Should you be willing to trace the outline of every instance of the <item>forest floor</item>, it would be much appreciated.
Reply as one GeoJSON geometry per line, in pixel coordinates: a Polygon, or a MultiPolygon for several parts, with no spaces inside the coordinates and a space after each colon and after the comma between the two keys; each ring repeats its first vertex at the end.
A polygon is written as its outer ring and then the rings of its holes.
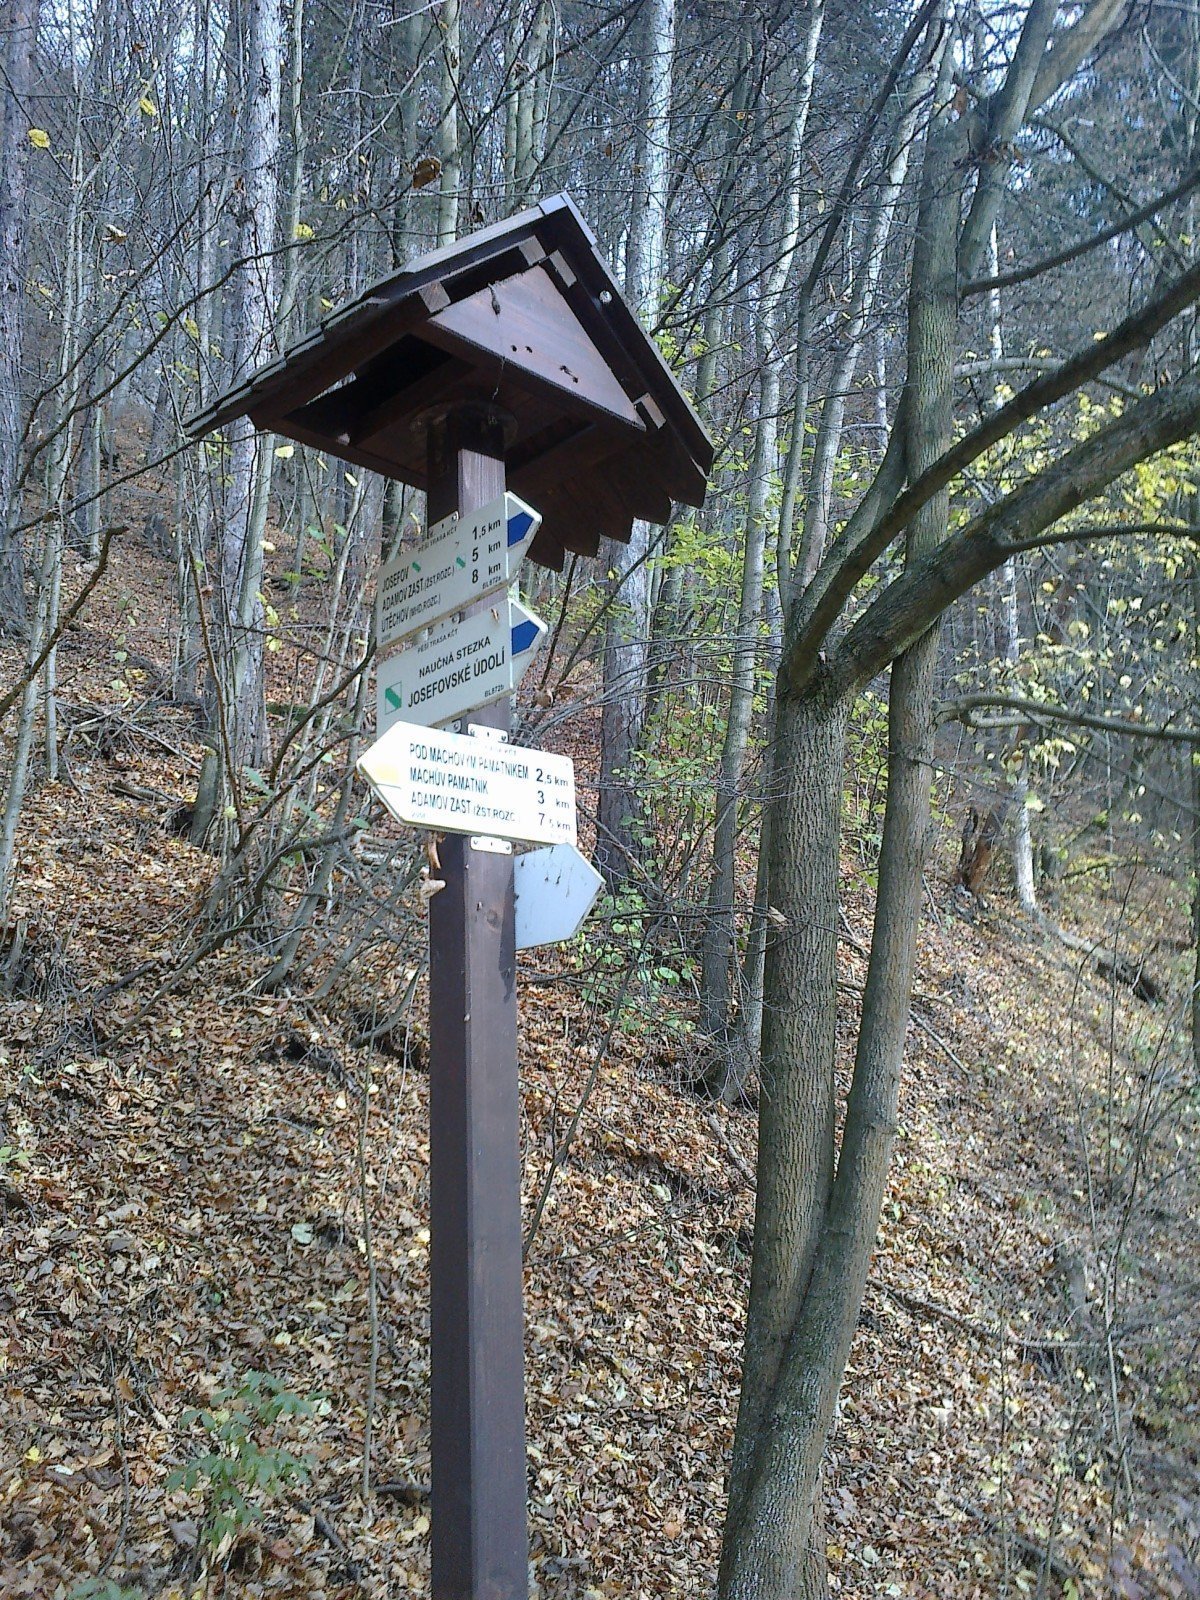
{"type": "MultiPolygon", "coordinates": [[[[243,944],[227,943],[159,993],[184,949],[215,863],[170,829],[170,802],[190,800],[200,753],[194,719],[161,691],[172,565],[132,546],[121,553],[60,656],[65,757],[60,780],[34,789],[23,821],[16,914],[25,941],[0,1004],[0,1590],[4,1596],[159,1595],[393,1596],[428,1592],[427,1091],[420,1016],[372,1049],[355,1044],[381,986],[394,994],[410,977],[383,953],[362,960],[319,1006],[306,971],[284,995],[255,992],[268,959],[243,944]],[[170,1476],[220,1446],[220,1395],[259,1371],[316,1400],[313,1413],[256,1424],[236,1482],[263,1513],[208,1550],[212,1498],[170,1476]],[[370,1346],[365,1199],[378,1285],[379,1348],[371,1498],[360,1495],[370,1346]],[[307,1461],[304,1483],[270,1481],[279,1446],[307,1461]]],[[[957,900],[947,887],[948,837],[932,868],[892,1174],[871,1279],[824,1473],[832,1585],[843,1596],[1196,1595],[1200,1525],[1196,1097],[1183,1014],[1188,981],[1184,890],[1166,876],[1105,861],[1060,884],[1051,916],[1079,938],[1146,956],[1165,990],[1156,1004],[1100,977],[1093,959],[1018,917],[999,885],[985,905],[957,900]]],[[[524,1197],[531,1215],[576,1105],[586,1103],[527,1255],[527,1382],[534,1593],[551,1597],[705,1597],[713,1586],[734,1415],[753,1208],[754,1115],[688,1095],[689,992],[663,949],[611,1035],[595,961],[621,924],[599,922],[579,944],[521,958],[524,1197]]],[[[872,910],[867,871],[845,859],[841,1037],[852,1043],[872,910]]],[[[584,767],[593,759],[584,722],[565,725],[584,767]]]]}

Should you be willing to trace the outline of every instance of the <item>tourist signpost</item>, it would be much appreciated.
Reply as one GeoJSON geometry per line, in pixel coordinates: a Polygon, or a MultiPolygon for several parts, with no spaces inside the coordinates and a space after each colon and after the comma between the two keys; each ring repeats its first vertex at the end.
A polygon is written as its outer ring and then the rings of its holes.
{"type": "Polygon", "coordinates": [[[404,720],[432,727],[513,693],[549,630],[544,622],[510,596],[500,593],[463,620],[444,621],[377,663],[377,731],[381,736],[395,721],[404,720]]]}
{"type": "Polygon", "coordinates": [[[385,564],[377,575],[376,646],[381,651],[513,582],[542,520],[540,514],[512,493],[506,493],[471,515],[449,517],[430,527],[419,551],[410,552],[385,564]]]}
{"type": "Polygon", "coordinates": [[[517,950],[568,940],[579,932],[602,887],[602,877],[572,842],[561,842],[542,849],[528,851],[516,857],[514,864],[515,891],[515,937],[517,950]]]}
{"type": "Polygon", "coordinates": [[[395,817],[403,823],[450,832],[528,842],[574,845],[576,837],[576,804],[573,762],[565,756],[508,745],[506,741],[486,737],[490,730],[468,731],[468,736],[440,732],[398,721],[360,759],[358,767],[395,817]]]}
{"type": "Polygon", "coordinates": [[[400,820],[435,830],[440,863],[429,906],[432,1600],[527,1600],[529,1592],[524,1415],[516,948],[571,935],[592,904],[599,877],[575,850],[574,774],[568,758],[507,746],[511,693],[546,630],[507,590],[525,559],[561,572],[568,555],[596,556],[604,539],[629,542],[634,519],[664,523],[676,501],[701,505],[713,454],[711,441],[629,306],[572,201],[558,195],[505,222],[433,252],[336,311],[298,345],[225,395],[187,425],[197,438],[248,415],[257,426],[426,491],[428,539],[380,571],[377,616],[380,737],[360,762],[364,774],[400,820]],[[430,730],[466,712],[471,728],[466,736],[430,730]],[[513,840],[547,845],[514,859],[513,840]]]}

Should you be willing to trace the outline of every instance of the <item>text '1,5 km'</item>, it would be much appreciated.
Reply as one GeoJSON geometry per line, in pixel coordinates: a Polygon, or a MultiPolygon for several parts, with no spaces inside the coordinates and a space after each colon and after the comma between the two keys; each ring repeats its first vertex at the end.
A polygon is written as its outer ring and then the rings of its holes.
{"type": "Polygon", "coordinates": [[[358,767],[391,812],[402,823],[453,833],[480,835],[531,843],[574,844],[577,836],[574,767],[569,757],[515,746],[490,738],[449,734],[398,721],[359,760],[358,767]]]}
{"type": "Polygon", "coordinates": [[[381,650],[507,586],[516,578],[527,550],[542,522],[541,515],[510,491],[476,511],[434,522],[420,548],[381,567],[377,583],[376,620],[377,647],[381,650]]]}

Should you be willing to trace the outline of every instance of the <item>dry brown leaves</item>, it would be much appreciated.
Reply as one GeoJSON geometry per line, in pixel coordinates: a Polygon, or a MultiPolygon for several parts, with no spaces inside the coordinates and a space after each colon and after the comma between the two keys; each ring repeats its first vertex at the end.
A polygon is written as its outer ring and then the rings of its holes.
{"type": "MultiPolygon", "coordinates": [[[[262,1431],[310,1457],[312,1482],[269,1499],[262,1519],[223,1547],[207,1578],[211,1595],[396,1595],[428,1592],[428,1509],[414,1485],[428,1480],[426,1078],[398,1058],[350,1048],[349,1001],[326,1012],[252,992],[263,957],[229,946],[204,963],[117,1048],[105,1044],[154,992],[207,884],[212,862],[166,832],[155,807],[112,792],[116,774],[186,799],[191,775],[121,722],[108,752],[81,747],[63,780],[32,797],[23,837],[20,897],[31,949],[24,993],[2,1005],[1,1308],[0,1593],[57,1598],[100,1571],[149,1596],[192,1593],[201,1503],[166,1481],[205,1442],[181,1415],[254,1368],[329,1402],[312,1421],[262,1431]],[[355,1140],[370,1079],[367,1162],[383,1319],[373,1479],[391,1490],[363,1505],[359,1490],[368,1362],[367,1283],[355,1140]],[[100,1002],[102,984],[153,958],[160,970],[100,1002]]],[[[1172,1553],[1195,1498],[1195,1399],[1169,1399],[1166,1381],[1187,1383],[1187,1319],[1131,1332],[1130,1303],[1175,1310],[1195,1237],[1195,1179],[1160,1160],[1186,1116],[1154,1132],[1152,1211],[1097,1194],[1098,1144],[1111,1088],[1126,1150],[1145,1085],[1147,1013],[999,915],[970,922],[948,908],[926,929],[893,1173],[872,1278],[828,1456],[825,1491],[832,1584],[849,1596],[1091,1595],[1116,1582],[1128,1596],[1190,1592],[1172,1553]],[[1133,1516],[1111,1496],[1122,1469],[1103,1391],[1111,1350],[1121,1438],[1137,1491],[1133,1516]],[[1063,1291],[1054,1265],[1073,1249],[1084,1261],[1085,1325],[1063,1291]],[[1106,1253],[1119,1243],[1119,1270],[1102,1282],[1106,1253]],[[1109,1035],[1120,1035],[1120,1064],[1110,1072],[1109,1035]]],[[[529,1256],[526,1287],[532,1573],[541,1596],[680,1598],[711,1592],[736,1399],[753,1196],[742,1169],[753,1162],[753,1113],[711,1110],[677,1091],[652,1039],[622,1035],[602,1068],[529,1256]]],[[[532,1203],[588,1078],[603,1029],[572,985],[537,983],[522,998],[525,1194],[532,1203]]],[[[163,592],[124,564],[63,663],[66,697],[137,722],[111,655],[118,626],[132,650],[152,653],[163,592]]],[[[847,919],[860,944],[869,930],[870,897],[847,871],[847,919]]],[[[863,962],[848,943],[842,971],[847,1044],[863,962]]],[[[155,729],[194,761],[187,719],[159,712],[155,729]]],[[[1141,908],[1146,940],[1167,899],[1150,889],[1141,908]]],[[[557,958],[534,951],[529,968],[552,973],[557,958]]],[[[365,987],[389,975],[365,962],[365,987]]],[[[1083,926],[1107,908],[1083,902],[1083,926]]]]}

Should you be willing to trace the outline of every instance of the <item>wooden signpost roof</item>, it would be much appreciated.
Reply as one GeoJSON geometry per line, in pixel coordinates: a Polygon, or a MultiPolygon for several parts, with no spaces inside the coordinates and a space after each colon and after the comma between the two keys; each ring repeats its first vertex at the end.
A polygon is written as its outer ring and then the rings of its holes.
{"type": "Polygon", "coordinates": [[[542,512],[543,522],[528,558],[560,570],[567,552],[594,555],[603,536],[628,541],[633,519],[667,522],[672,501],[701,505],[714,449],[705,429],[614,281],[590,230],[568,196],[559,194],[503,223],[425,255],[324,318],[314,332],[187,423],[196,438],[246,415],[258,426],[422,489],[426,486],[426,433],[419,420],[434,408],[482,398],[504,409],[516,425],[506,456],[508,485],[542,512]]]}

